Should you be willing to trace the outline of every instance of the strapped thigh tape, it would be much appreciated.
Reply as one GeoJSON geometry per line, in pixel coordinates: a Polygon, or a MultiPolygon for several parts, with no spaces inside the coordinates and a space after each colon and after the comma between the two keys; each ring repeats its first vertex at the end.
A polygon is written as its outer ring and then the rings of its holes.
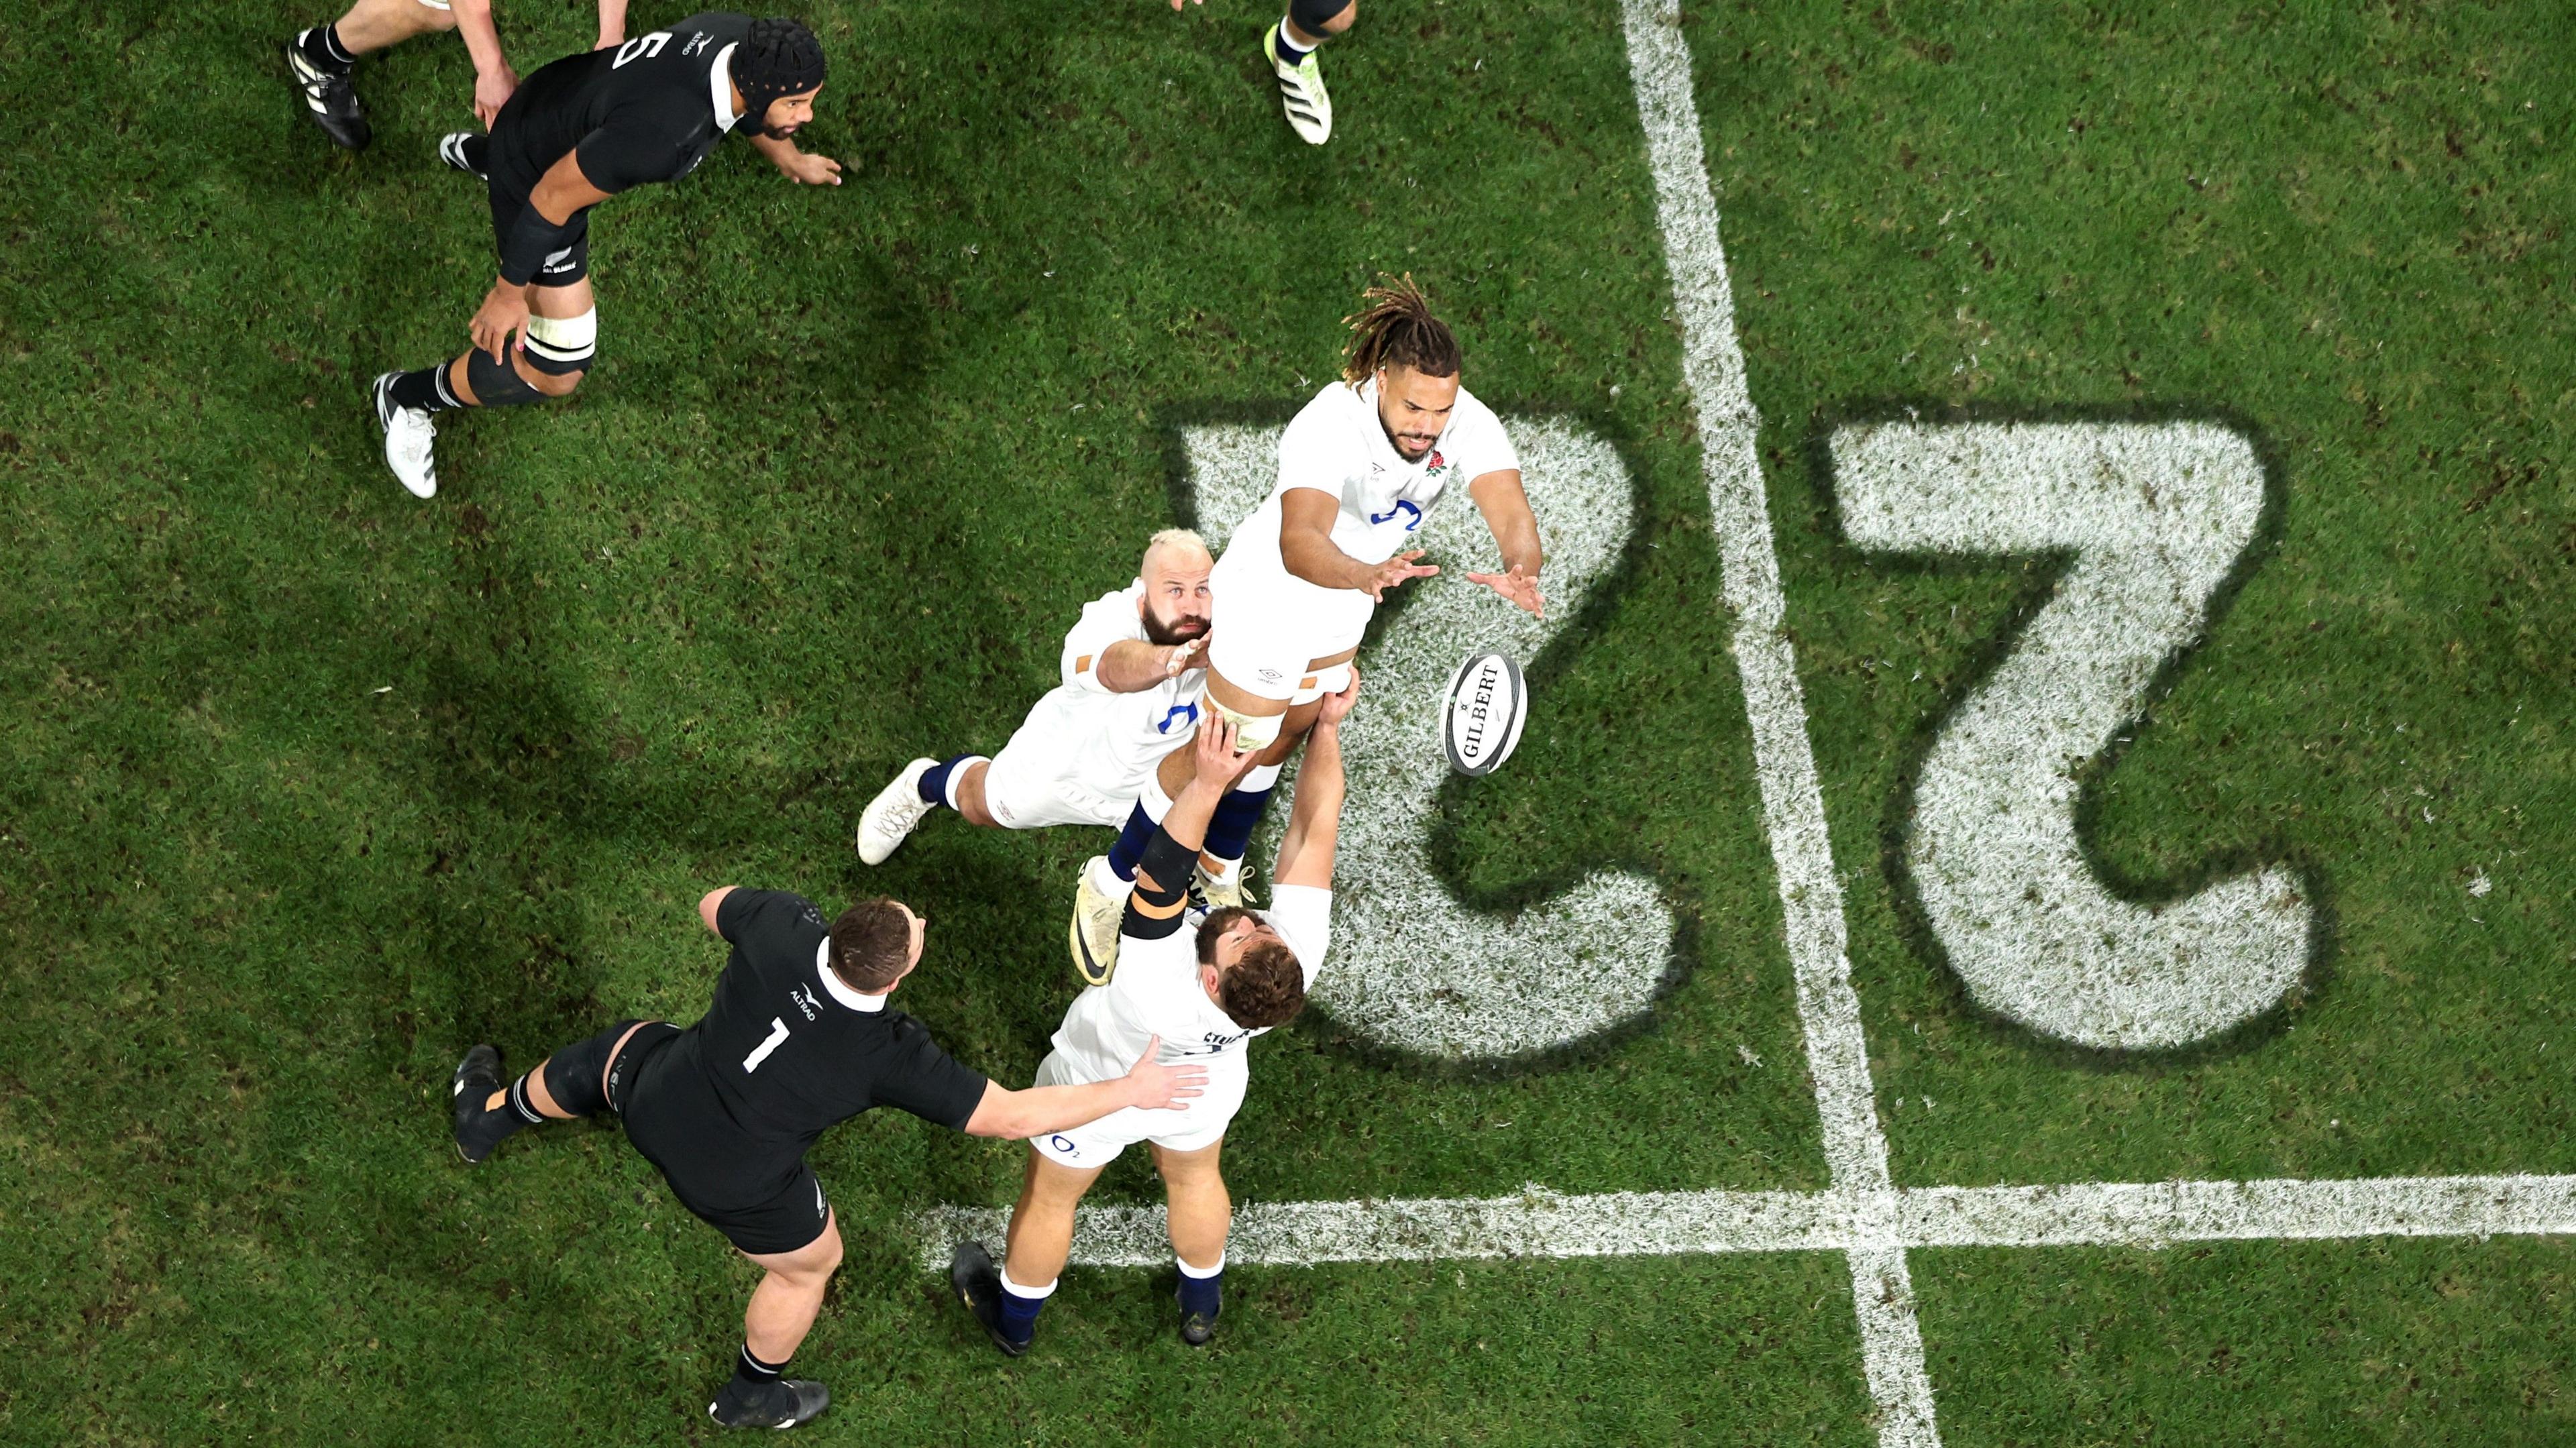
{"type": "Polygon", "coordinates": [[[577,317],[565,318],[530,316],[525,333],[525,354],[534,368],[552,375],[583,371],[593,364],[597,331],[597,312],[594,306],[577,317]]]}

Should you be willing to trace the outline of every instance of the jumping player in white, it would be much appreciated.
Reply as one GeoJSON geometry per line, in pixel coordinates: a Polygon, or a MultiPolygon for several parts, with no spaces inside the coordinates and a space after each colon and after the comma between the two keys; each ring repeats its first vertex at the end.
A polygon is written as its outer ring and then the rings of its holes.
{"type": "Polygon", "coordinates": [[[1218,1165],[1223,1138],[1249,1087],[1249,1039],[1296,1017],[1330,947],[1332,869],[1345,786],[1338,732],[1358,694],[1356,675],[1320,703],[1277,862],[1272,908],[1259,912],[1237,906],[1209,911],[1192,930],[1186,890],[1215,806],[1250,765],[1228,720],[1213,716],[1203,723],[1186,758],[1193,772],[1147,851],[1122,917],[1123,964],[1110,984],[1084,990],[1067,1013],[1035,1078],[1041,1086],[1111,1080],[1159,1036],[1161,1061],[1206,1065],[1206,1093],[1186,1115],[1159,1109],[1126,1108],[1091,1123],[1033,1136],[1026,1178],[1008,1227],[1006,1260],[999,1272],[981,1243],[961,1242],[952,1254],[951,1285],[1003,1353],[1021,1355],[1069,1254],[1077,1204],[1101,1171],[1131,1143],[1147,1141],[1167,1189],[1169,1231],[1179,1265],[1179,1324],[1182,1339],[1194,1347],[1209,1340],[1219,1311],[1231,1202],[1218,1165]]]}
{"type": "MultiPolygon", "coordinates": [[[[1340,380],[1325,386],[1292,421],[1280,441],[1278,484],[1237,529],[1212,574],[1215,607],[1208,649],[1207,701],[1259,763],[1216,807],[1200,864],[1200,887],[1213,907],[1242,903],[1242,858],[1284,762],[1315,718],[1322,699],[1339,691],[1377,606],[1394,587],[1439,573],[1408,542],[1445,495],[1462,480],[1497,541],[1505,572],[1464,576],[1533,614],[1541,612],[1541,545],[1513,447],[1494,413],[1461,386],[1462,351],[1408,277],[1366,291],[1340,380]]],[[[1079,883],[1070,935],[1074,964],[1087,981],[1106,978],[1115,968],[1122,905],[1139,860],[1188,775],[1186,760],[1175,753],[1141,792],[1110,854],[1089,861],[1079,883]]]]}
{"type": "Polygon", "coordinates": [[[931,812],[944,804],[972,824],[1019,830],[1082,823],[1118,829],[1159,761],[1188,742],[1199,719],[1205,673],[1202,652],[1210,628],[1212,557],[1198,533],[1168,528],[1151,538],[1133,582],[1088,604],[1059,652],[1059,685],[1039,700],[1004,748],[991,758],[973,754],[915,759],[864,808],[856,833],[858,854],[870,866],[883,862],[931,812]]]}
{"type": "MultiPolygon", "coordinates": [[[[285,44],[285,58],[311,119],[338,146],[354,150],[368,146],[373,130],[354,88],[353,73],[359,56],[390,47],[418,35],[454,29],[463,39],[477,73],[470,104],[478,122],[488,129],[520,83],[503,51],[489,0],[356,0],[336,22],[304,29],[285,44]]],[[[627,0],[598,0],[598,27],[593,49],[615,48],[624,41],[627,0]]]]}

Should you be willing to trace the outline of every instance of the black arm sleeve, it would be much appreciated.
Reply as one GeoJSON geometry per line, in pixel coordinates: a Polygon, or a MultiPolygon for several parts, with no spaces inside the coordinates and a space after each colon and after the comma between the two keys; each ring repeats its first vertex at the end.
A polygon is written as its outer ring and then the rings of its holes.
{"type": "Polygon", "coordinates": [[[1141,859],[1121,924],[1121,935],[1141,939],[1161,939],[1174,934],[1182,924],[1187,889],[1195,872],[1198,851],[1176,842],[1167,830],[1158,829],[1141,859]]]}
{"type": "Polygon", "coordinates": [[[928,1121],[963,1131],[980,1103],[990,1082],[986,1077],[949,1057],[917,1020],[902,1015],[894,1024],[896,1037],[886,1070],[872,1093],[875,1103],[890,1105],[928,1121]]]}

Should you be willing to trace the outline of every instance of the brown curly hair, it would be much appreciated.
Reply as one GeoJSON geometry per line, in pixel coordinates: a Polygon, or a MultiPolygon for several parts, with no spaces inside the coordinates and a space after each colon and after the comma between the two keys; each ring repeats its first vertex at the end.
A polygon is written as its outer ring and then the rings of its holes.
{"type": "MultiPolygon", "coordinates": [[[[1299,960],[1283,941],[1270,937],[1250,944],[1233,967],[1221,970],[1217,1003],[1236,1024],[1251,1030],[1286,1024],[1302,1010],[1305,997],[1305,975],[1299,960]]],[[[1199,962],[1213,965],[1216,943],[1236,921],[1255,913],[1238,906],[1212,911],[1202,923],[1196,941],[1199,962]]]]}

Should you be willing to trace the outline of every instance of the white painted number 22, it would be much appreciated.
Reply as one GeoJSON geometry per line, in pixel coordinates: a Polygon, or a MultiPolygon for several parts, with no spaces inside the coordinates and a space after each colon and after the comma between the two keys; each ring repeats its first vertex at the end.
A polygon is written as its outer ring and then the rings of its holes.
{"type": "MultiPolygon", "coordinates": [[[[1507,914],[1466,909],[1439,879],[1427,848],[1440,788],[1450,774],[1436,734],[1441,688],[1463,655],[1488,648],[1511,652],[1526,664],[1577,613],[1630,536],[1633,502],[1628,473],[1607,441],[1556,419],[1508,420],[1545,545],[1546,618],[1537,619],[1458,577],[1465,571],[1500,571],[1496,548],[1476,509],[1463,497],[1445,498],[1415,538],[1442,575],[1409,585],[1401,613],[1382,613],[1359,659],[1367,698],[1344,729],[1349,801],[1342,828],[1342,858],[1365,864],[1339,874],[1334,901],[1334,960],[1317,981],[1316,999],[1344,1028],[1389,1047],[1445,1059],[1507,1058],[1575,1043],[1646,1014],[1673,958],[1674,920],[1651,879],[1629,870],[1595,870],[1566,892],[1507,914]]],[[[1277,474],[1278,427],[1219,426],[1186,429],[1184,439],[1199,526],[1215,548],[1272,488],[1277,474]]],[[[1273,808],[1259,855],[1272,855],[1286,810],[1273,808]]],[[[1533,736],[1545,729],[1543,696],[1530,725],[1533,736]]]]}
{"type": "Polygon", "coordinates": [[[2244,437],[2213,422],[1885,425],[1844,426],[1830,438],[1837,492],[1847,534],[1862,549],[1962,555],[2071,553],[2073,561],[2010,653],[1944,723],[1922,766],[1904,857],[1932,932],[1976,1003],[2045,1035],[2096,1049],[2169,1049],[2207,1040],[2273,1007],[2303,974],[2314,920],[2296,875],[2277,865],[2216,881],[2185,898],[2151,906],[2113,897],[2082,858],[2075,829],[2076,773],[2138,715],[2156,671],[2202,633],[2210,599],[2256,532],[2264,499],[2261,466],[2244,437]]]}

